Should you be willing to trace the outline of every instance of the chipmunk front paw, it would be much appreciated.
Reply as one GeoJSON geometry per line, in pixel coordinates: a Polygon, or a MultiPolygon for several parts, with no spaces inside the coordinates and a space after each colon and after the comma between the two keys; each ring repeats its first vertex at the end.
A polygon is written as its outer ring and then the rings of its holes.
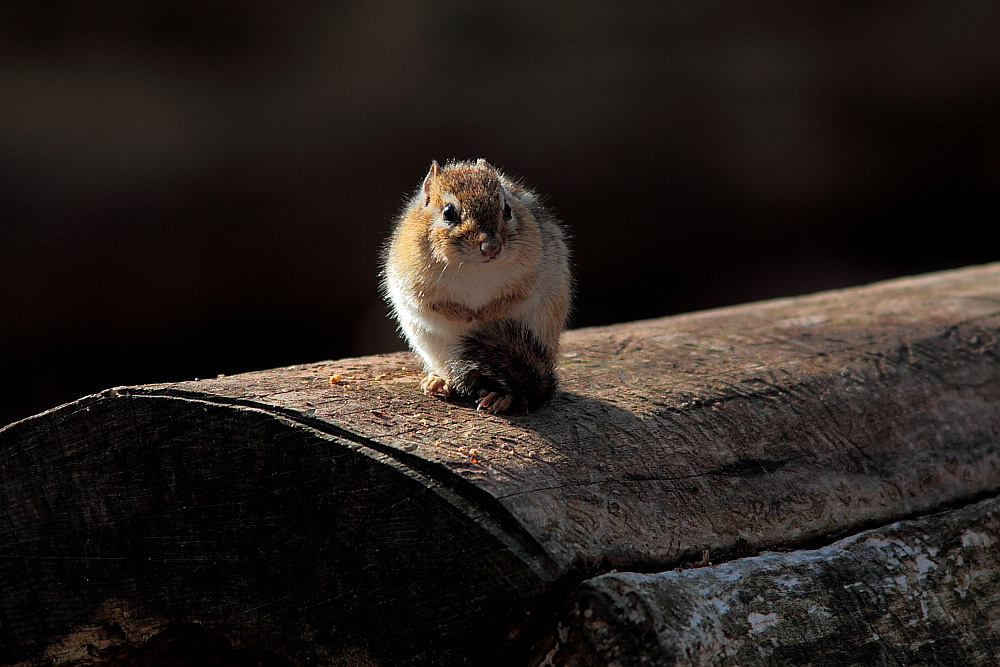
{"type": "Polygon", "coordinates": [[[431,373],[421,380],[420,385],[425,395],[434,396],[447,400],[452,396],[452,390],[447,380],[433,373],[431,373]]]}

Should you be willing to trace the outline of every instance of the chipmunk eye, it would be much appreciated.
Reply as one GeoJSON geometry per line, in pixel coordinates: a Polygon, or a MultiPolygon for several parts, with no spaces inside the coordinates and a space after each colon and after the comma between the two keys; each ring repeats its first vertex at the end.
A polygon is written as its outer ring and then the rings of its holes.
{"type": "Polygon", "coordinates": [[[507,221],[511,220],[512,214],[511,207],[505,201],[503,211],[503,220],[507,221]]]}
{"type": "Polygon", "coordinates": [[[458,222],[460,217],[457,208],[452,203],[448,203],[443,207],[442,212],[443,217],[446,222],[453,224],[458,222]]]}

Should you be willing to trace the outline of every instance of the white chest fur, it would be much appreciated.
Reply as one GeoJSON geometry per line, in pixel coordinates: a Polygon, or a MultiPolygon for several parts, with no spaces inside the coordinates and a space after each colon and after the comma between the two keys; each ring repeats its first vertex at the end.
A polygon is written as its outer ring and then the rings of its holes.
{"type": "MultiPolygon", "coordinates": [[[[408,283],[405,278],[389,270],[386,277],[386,286],[401,328],[412,348],[422,359],[426,371],[446,377],[447,362],[453,357],[455,346],[475,322],[457,322],[449,319],[431,309],[432,299],[446,300],[475,312],[505,295],[505,289],[518,277],[515,267],[504,267],[502,263],[480,264],[470,263],[446,268],[437,274],[437,280],[431,289],[421,290],[408,283]]],[[[510,314],[517,317],[521,308],[515,307],[510,314]]]]}

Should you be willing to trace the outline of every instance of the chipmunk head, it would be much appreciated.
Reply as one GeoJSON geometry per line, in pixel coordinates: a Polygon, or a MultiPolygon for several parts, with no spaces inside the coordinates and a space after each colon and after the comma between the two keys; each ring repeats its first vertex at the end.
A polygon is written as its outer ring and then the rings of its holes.
{"type": "Polygon", "coordinates": [[[505,186],[500,172],[481,158],[475,162],[453,162],[441,167],[435,160],[422,184],[424,215],[428,225],[427,231],[431,250],[437,259],[449,263],[483,264],[506,261],[523,230],[523,226],[531,220],[530,215],[520,200],[505,186]]]}

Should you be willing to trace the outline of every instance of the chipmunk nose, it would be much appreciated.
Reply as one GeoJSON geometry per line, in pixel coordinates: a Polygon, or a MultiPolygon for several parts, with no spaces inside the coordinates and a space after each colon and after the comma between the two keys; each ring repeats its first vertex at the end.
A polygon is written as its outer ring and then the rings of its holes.
{"type": "Polygon", "coordinates": [[[494,238],[490,238],[482,242],[480,246],[481,252],[484,257],[488,259],[494,259],[500,252],[502,247],[499,241],[494,238]]]}

